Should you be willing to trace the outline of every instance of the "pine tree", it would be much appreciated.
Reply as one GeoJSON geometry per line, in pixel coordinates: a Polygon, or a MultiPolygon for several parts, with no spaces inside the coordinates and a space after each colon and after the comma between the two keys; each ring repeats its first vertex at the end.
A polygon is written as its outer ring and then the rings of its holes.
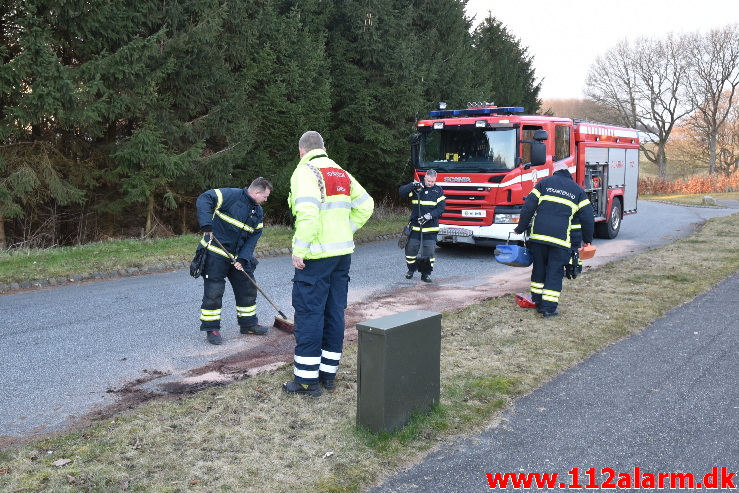
{"type": "MultiPolygon", "coordinates": [[[[227,6],[211,0],[191,0],[172,4],[164,10],[157,31],[147,39],[156,40],[151,51],[147,45],[136,51],[141,69],[135,76],[146,75],[147,85],[137,84],[147,102],[146,107],[137,107],[135,113],[126,119],[123,138],[118,139],[112,152],[113,166],[111,170],[123,193],[119,204],[143,204],[146,219],[145,232],[150,232],[154,226],[155,211],[159,207],[176,208],[181,200],[188,195],[194,183],[206,181],[198,171],[198,160],[219,153],[229,153],[239,144],[230,138],[230,128],[223,125],[230,122],[235,95],[231,90],[234,80],[221,48],[224,20],[230,15],[227,6]],[[225,109],[226,116],[219,114],[225,109]]],[[[215,161],[215,176],[230,172],[233,163],[221,158],[215,161]]],[[[238,124],[233,129],[242,129],[238,124]]]]}
{"type": "Polygon", "coordinates": [[[46,21],[50,13],[44,2],[14,2],[5,2],[0,13],[0,29],[2,64],[0,68],[0,247],[7,247],[5,224],[7,219],[23,217],[37,204],[46,201],[53,201],[60,205],[83,201],[84,194],[80,186],[80,175],[75,179],[77,159],[72,142],[75,129],[90,114],[86,111],[89,94],[76,78],[73,68],[65,65],[55,42],[52,25],[46,21]]]}
{"type": "Polygon", "coordinates": [[[541,82],[536,82],[532,58],[528,53],[528,49],[521,46],[520,41],[508,31],[502,23],[491,15],[474,30],[474,44],[478,70],[474,73],[479,84],[478,100],[487,101],[492,100],[501,106],[523,106],[527,113],[533,114],[539,111],[541,103],[538,96],[540,91],[541,82]]]}
{"type": "Polygon", "coordinates": [[[347,0],[338,4],[329,23],[328,50],[332,64],[333,92],[331,139],[334,143],[333,156],[346,164],[372,194],[390,193],[387,184],[397,184],[403,175],[408,153],[408,141],[418,109],[423,106],[423,88],[418,82],[422,46],[418,33],[413,31],[412,26],[416,12],[414,6],[404,2],[385,0],[365,2],[347,0]]]}
{"type": "Polygon", "coordinates": [[[234,177],[244,185],[260,175],[267,178],[276,186],[266,207],[269,220],[286,219],[288,215],[286,204],[290,177],[299,159],[297,145],[300,135],[307,130],[316,130],[325,134],[330,122],[330,98],[331,76],[325,54],[326,33],[323,22],[327,2],[274,1],[266,0],[257,7],[243,4],[235,18],[247,19],[251,26],[248,35],[241,34],[229,38],[227,45],[239,46],[244,91],[242,95],[247,107],[245,111],[253,118],[253,146],[234,170],[234,177]]]}
{"type": "Polygon", "coordinates": [[[246,185],[257,176],[267,176],[275,185],[269,218],[287,218],[284,200],[297,156],[297,140],[305,130],[318,130],[324,135],[331,157],[359,178],[372,194],[393,196],[397,185],[408,177],[409,138],[415,131],[415,123],[441,99],[460,107],[468,101],[493,98],[503,104],[525,105],[530,112],[538,109],[538,87],[527,51],[492,17],[470,35],[471,21],[464,14],[466,0],[340,0],[263,0],[259,2],[221,2],[214,0],[137,1],[132,2],[45,0],[12,0],[0,6],[0,121],[0,226],[6,217],[31,217],[26,223],[49,222],[56,242],[61,228],[59,218],[43,219],[43,214],[76,216],[74,238],[82,238],[88,216],[95,230],[115,234],[126,228],[152,230],[158,220],[171,230],[174,218],[181,218],[181,231],[188,231],[195,199],[206,188],[246,185]]]}
{"type": "Polygon", "coordinates": [[[421,46],[418,55],[421,67],[417,81],[424,89],[424,106],[420,108],[416,119],[425,118],[429,110],[435,109],[436,103],[443,100],[451,107],[463,107],[478,95],[477,79],[474,75],[478,69],[475,51],[472,44],[471,21],[464,13],[466,1],[452,0],[424,0],[415,2],[416,14],[413,23],[413,30],[419,34],[421,46]]]}

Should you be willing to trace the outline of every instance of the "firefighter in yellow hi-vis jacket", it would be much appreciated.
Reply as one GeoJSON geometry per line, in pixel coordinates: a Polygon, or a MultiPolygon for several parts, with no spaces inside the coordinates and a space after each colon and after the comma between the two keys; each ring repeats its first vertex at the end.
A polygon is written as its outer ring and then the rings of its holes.
{"type": "Polygon", "coordinates": [[[374,202],[361,185],[346,171],[328,157],[322,137],[318,132],[310,131],[302,135],[299,141],[300,160],[291,178],[291,189],[288,201],[295,220],[295,232],[292,244],[292,261],[296,271],[293,280],[292,302],[295,312],[294,334],[296,341],[294,356],[294,379],[283,384],[283,390],[289,394],[304,394],[317,397],[322,394],[321,386],[330,391],[335,389],[335,379],[343,347],[344,331],[344,311],[347,305],[348,284],[354,233],[366,223],[374,210],[374,202]]]}

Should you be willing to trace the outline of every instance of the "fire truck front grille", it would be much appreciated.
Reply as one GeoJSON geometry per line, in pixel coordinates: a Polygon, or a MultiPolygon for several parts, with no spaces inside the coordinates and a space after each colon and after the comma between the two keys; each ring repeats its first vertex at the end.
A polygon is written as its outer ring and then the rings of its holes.
{"type": "Polygon", "coordinates": [[[487,198],[483,195],[461,195],[457,194],[451,195],[445,192],[445,196],[448,204],[449,202],[453,203],[456,201],[482,201],[487,198]]]}
{"type": "Polygon", "coordinates": [[[466,187],[442,187],[448,204],[461,203],[472,201],[485,201],[489,196],[490,192],[487,187],[471,186],[466,187]]]}
{"type": "Polygon", "coordinates": [[[447,187],[442,186],[443,191],[444,189],[445,194],[451,192],[473,192],[488,193],[488,187],[476,186],[466,186],[458,187],[460,186],[451,187],[447,186],[447,187]]]}
{"type": "Polygon", "coordinates": [[[454,222],[449,224],[455,224],[462,223],[474,225],[483,225],[484,221],[484,218],[473,218],[463,217],[457,216],[447,217],[443,214],[442,219],[447,219],[454,222]]]}
{"type": "MultiPolygon", "coordinates": [[[[487,226],[492,224],[492,211],[488,211],[484,216],[464,216],[462,210],[456,210],[447,208],[441,216],[441,223],[446,224],[459,224],[479,226],[487,226]]],[[[481,208],[476,204],[464,205],[465,210],[472,210],[481,208]]]]}

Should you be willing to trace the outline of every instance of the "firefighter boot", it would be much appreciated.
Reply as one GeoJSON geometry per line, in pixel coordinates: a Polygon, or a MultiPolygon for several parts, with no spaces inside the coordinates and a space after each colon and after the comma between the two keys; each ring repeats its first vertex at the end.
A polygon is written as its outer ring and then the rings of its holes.
{"type": "Polygon", "coordinates": [[[213,331],[207,331],[207,341],[212,344],[217,345],[223,344],[222,343],[222,337],[219,332],[220,331],[215,330],[213,331]]]}
{"type": "Polygon", "coordinates": [[[414,275],[415,271],[411,270],[408,270],[406,274],[405,273],[405,278],[408,279],[412,279],[414,275]]]}
{"type": "Polygon", "coordinates": [[[318,397],[322,395],[321,387],[319,383],[307,384],[302,384],[292,380],[283,384],[283,391],[288,394],[296,394],[307,395],[313,397],[318,397]]]}
{"type": "Polygon", "coordinates": [[[240,326],[240,333],[246,335],[246,334],[263,335],[267,334],[269,330],[268,328],[262,325],[257,324],[252,326],[240,326]]]}
{"type": "Polygon", "coordinates": [[[430,277],[430,274],[422,274],[421,276],[421,280],[424,282],[429,283],[433,282],[432,281],[430,277]]]}

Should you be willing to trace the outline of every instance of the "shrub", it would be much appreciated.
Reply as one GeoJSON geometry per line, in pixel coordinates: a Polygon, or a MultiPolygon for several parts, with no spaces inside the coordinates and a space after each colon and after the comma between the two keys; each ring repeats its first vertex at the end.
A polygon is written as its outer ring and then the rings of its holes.
{"type": "Polygon", "coordinates": [[[674,181],[660,180],[656,178],[641,178],[639,181],[639,190],[641,194],[652,195],[693,194],[701,194],[733,192],[739,190],[739,172],[727,175],[714,175],[706,177],[694,177],[687,179],[679,179],[674,181]]]}

